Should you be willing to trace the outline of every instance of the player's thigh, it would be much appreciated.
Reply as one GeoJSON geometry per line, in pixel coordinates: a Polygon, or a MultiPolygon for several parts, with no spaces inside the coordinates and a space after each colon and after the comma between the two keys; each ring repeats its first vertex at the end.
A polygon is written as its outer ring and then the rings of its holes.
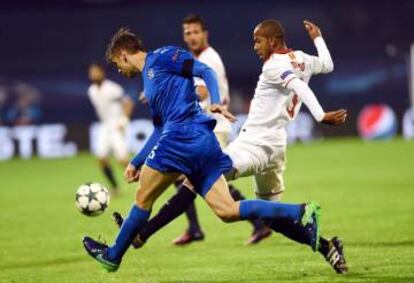
{"type": "Polygon", "coordinates": [[[145,165],[142,168],[140,176],[139,187],[136,193],[136,203],[139,207],[147,210],[151,209],[153,204],[158,197],[176,180],[180,173],[176,172],[170,172],[166,173],[162,172],[145,165]]]}
{"type": "Polygon", "coordinates": [[[282,146],[277,148],[269,164],[268,168],[259,173],[254,175],[254,189],[255,193],[258,198],[267,200],[278,201],[281,199],[282,194],[285,189],[284,180],[284,173],[286,166],[286,146],[282,146]]]}
{"type": "Polygon", "coordinates": [[[224,222],[230,222],[239,220],[239,202],[235,202],[231,196],[229,192],[228,185],[223,176],[221,176],[213,185],[207,193],[204,198],[207,203],[217,216],[221,218],[224,222]]]}
{"type": "Polygon", "coordinates": [[[267,148],[254,143],[256,142],[240,139],[236,139],[234,142],[230,143],[228,147],[224,151],[231,158],[233,165],[237,172],[233,179],[240,177],[250,176],[262,171],[266,168],[269,162],[271,154],[270,150],[267,148]]]}

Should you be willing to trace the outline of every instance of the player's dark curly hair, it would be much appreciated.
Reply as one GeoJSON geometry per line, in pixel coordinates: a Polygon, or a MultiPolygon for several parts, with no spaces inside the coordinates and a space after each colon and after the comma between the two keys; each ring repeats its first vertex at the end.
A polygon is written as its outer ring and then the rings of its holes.
{"type": "Polygon", "coordinates": [[[200,16],[196,14],[190,14],[183,18],[182,23],[182,24],[199,23],[203,31],[206,31],[207,29],[207,25],[203,18],[200,16]]]}
{"type": "Polygon", "coordinates": [[[121,27],[111,39],[109,44],[107,45],[106,54],[106,61],[111,62],[114,57],[122,50],[126,50],[128,53],[133,54],[139,51],[143,51],[144,49],[141,39],[136,36],[130,29],[126,27],[121,27]]]}

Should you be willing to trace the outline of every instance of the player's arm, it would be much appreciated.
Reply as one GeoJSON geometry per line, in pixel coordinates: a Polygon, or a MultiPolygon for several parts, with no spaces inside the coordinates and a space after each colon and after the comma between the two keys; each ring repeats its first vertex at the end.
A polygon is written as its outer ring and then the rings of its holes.
{"type": "Polygon", "coordinates": [[[134,107],[134,103],[132,99],[128,96],[123,96],[122,101],[122,103],[123,111],[126,117],[131,118],[134,107]]]}
{"type": "Polygon", "coordinates": [[[208,93],[210,97],[211,102],[210,111],[213,113],[220,113],[231,122],[235,122],[237,120],[235,116],[228,111],[225,107],[221,105],[221,102],[217,77],[215,71],[207,65],[197,60],[193,60],[193,76],[200,77],[203,79],[207,87],[208,93]]]}
{"type": "Polygon", "coordinates": [[[342,109],[330,112],[325,113],[325,112],[319,103],[314,93],[308,85],[303,81],[295,76],[293,76],[286,82],[286,88],[296,93],[303,102],[308,108],[314,118],[319,122],[328,124],[333,125],[338,125],[344,123],[346,119],[347,114],[346,110],[342,109]]]}
{"type": "Polygon", "coordinates": [[[205,82],[211,101],[210,111],[214,113],[220,113],[230,121],[232,122],[237,121],[235,117],[221,105],[220,95],[218,83],[215,71],[207,65],[195,59],[191,53],[182,49],[176,48],[170,48],[160,56],[158,63],[161,64],[173,73],[188,78],[199,77],[205,82]]]}
{"type": "Polygon", "coordinates": [[[313,60],[313,71],[315,74],[320,73],[328,73],[333,71],[334,66],[331,55],[323,38],[319,27],[313,23],[305,20],[304,25],[310,37],[313,41],[317,50],[318,56],[311,56],[313,60]]]}
{"type": "Polygon", "coordinates": [[[129,183],[138,181],[139,177],[140,169],[145,162],[146,159],[158,141],[161,136],[162,131],[162,127],[158,126],[154,126],[153,132],[143,147],[132,159],[124,172],[124,176],[125,180],[129,183]]]}
{"type": "Polygon", "coordinates": [[[199,97],[200,101],[204,101],[204,100],[208,99],[209,95],[207,87],[204,85],[199,84],[199,85],[196,86],[196,92],[199,97]]]}

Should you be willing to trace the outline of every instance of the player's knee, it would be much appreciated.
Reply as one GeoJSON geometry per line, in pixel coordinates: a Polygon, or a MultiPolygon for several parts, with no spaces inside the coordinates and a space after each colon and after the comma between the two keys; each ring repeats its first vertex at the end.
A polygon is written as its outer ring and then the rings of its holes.
{"type": "Polygon", "coordinates": [[[231,207],[227,207],[229,208],[221,209],[215,211],[216,214],[223,222],[228,223],[234,222],[238,220],[239,220],[239,215],[238,211],[235,208],[231,207]]]}
{"type": "Polygon", "coordinates": [[[155,201],[151,194],[150,194],[139,189],[140,190],[137,190],[135,201],[135,204],[139,207],[146,210],[151,210],[154,202],[155,201]]]}
{"type": "Polygon", "coordinates": [[[281,200],[284,191],[283,189],[281,190],[271,190],[271,191],[267,193],[263,193],[255,192],[256,196],[256,198],[269,201],[277,202],[281,200]]]}
{"type": "Polygon", "coordinates": [[[217,214],[220,219],[224,222],[226,223],[230,223],[236,221],[237,219],[233,216],[231,214],[225,213],[219,213],[221,214],[217,214]]]}
{"type": "Polygon", "coordinates": [[[232,168],[224,174],[224,176],[226,180],[226,181],[230,181],[234,180],[238,178],[238,172],[236,168],[232,168]]]}

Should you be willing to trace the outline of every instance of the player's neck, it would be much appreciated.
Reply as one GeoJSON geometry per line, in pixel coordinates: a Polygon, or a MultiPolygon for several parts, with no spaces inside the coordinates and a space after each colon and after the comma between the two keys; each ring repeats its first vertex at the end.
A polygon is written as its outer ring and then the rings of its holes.
{"type": "Polygon", "coordinates": [[[207,43],[206,45],[205,45],[199,49],[197,50],[193,50],[192,53],[197,57],[199,57],[202,52],[206,50],[209,46],[207,43]]]}
{"type": "Polygon", "coordinates": [[[288,48],[285,42],[279,44],[274,48],[273,53],[282,54],[287,53],[291,51],[292,50],[288,48]]]}
{"type": "Polygon", "coordinates": [[[146,52],[140,51],[132,56],[131,60],[133,65],[134,65],[141,73],[145,65],[145,62],[147,54],[146,52]]]}

